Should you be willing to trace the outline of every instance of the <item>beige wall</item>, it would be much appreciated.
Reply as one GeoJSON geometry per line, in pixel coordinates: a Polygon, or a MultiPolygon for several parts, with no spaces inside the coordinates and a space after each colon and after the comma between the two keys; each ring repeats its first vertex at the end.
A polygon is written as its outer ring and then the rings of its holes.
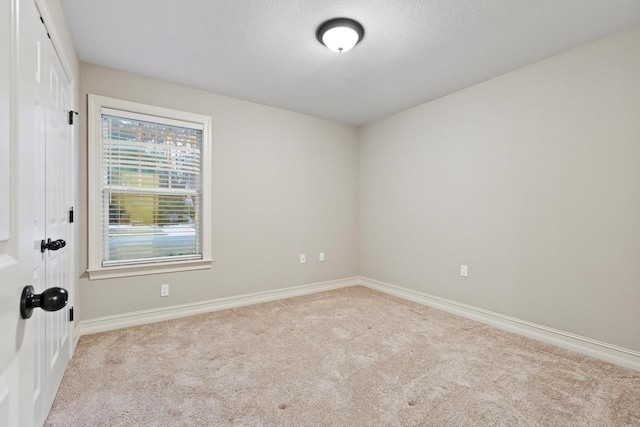
{"type": "MultiPolygon", "coordinates": [[[[86,94],[91,93],[210,115],[213,119],[213,253],[215,261],[212,270],[94,281],[80,277],[78,306],[83,319],[353,276],[358,274],[635,350],[640,350],[640,143],[640,27],[634,28],[384,119],[359,129],[299,114],[86,64],[81,64],[80,111],[86,118],[86,94]],[[159,284],[171,283],[171,297],[159,298],[159,284]],[[469,265],[469,278],[458,276],[461,263],[469,265]],[[309,263],[300,266],[297,255],[305,251],[309,263]],[[318,251],[327,253],[326,263],[317,262],[318,251]]],[[[86,162],[80,161],[79,232],[86,237],[86,162]]],[[[86,270],[86,238],[80,237],[78,271],[86,270]]],[[[80,159],[86,159],[86,123],[80,120],[80,159]]]]}
{"type": "Polygon", "coordinates": [[[359,133],[359,254],[361,275],[640,351],[640,26],[629,30],[559,55],[363,127],[359,133]],[[460,264],[469,266],[469,278],[459,277],[460,264]]]}
{"type": "MultiPolygon", "coordinates": [[[[109,315],[354,276],[358,273],[357,246],[357,131],[354,127],[139,76],[82,63],[80,71],[81,159],[86,159],[86,99],[90,93],[212,116],[213,168],[213,268],[208,270],[105,280],[88,280],[85,273],[79,280],[80,294],[79,307],[81,320],[109,315]],[[159,297],[162,283],[171,284],[171,296],[164,298],[159,297]],[[307,253],[307,264],[299,264],[299,253],[307,253]],[[326,252],[326,262],[318,262],[319,251],[326,252]]],[[[86,178],[80,184],[79,226],[85,236],[87,223],[87,193],[86,178]]],[[[87,242],[85,237],[80,243],[80,271],[85,272],[87,265],[87,242]]],[[[80,177],[86,177],[86,161],[81,161],[80,177]]]]}

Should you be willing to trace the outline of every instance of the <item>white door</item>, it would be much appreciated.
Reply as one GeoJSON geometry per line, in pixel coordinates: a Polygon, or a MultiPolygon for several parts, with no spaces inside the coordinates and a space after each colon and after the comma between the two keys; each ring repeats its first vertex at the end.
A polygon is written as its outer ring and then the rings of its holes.
{"type": "MultiPolygon", "coordinates": [[[[45,168],[45,172],[46,238],[55,241],[63,240],[66,246],[56,250],[47,250],[45,254],[46,280],[46,288],[57,287],[67,289],[70,300],[74,292],[72,271],[73,253],[70,245],[73,240],[71,234],[72,227],[69,221],[69,211],[72,204],[71,183],[72,138],[71,127],[68,122],[68,116],[71,105],[71,84],[67,78],[58,56],[50,40],[44,38],[44,69],[46,76],[45,168]]],[[[70,321],[69,306],[64,309],[44,314],[46,326],[45,371],[46,386],[45,399],[47,413],[50,408],[72,353],[73,331],[70,321]]],[[[43,25],[38,40],[46,36],[43,25]]]]}
{"type": "Polygon", "coordinates": [[[0,0],[0,323],[2,330],[0,345],[0,426],[39,425],[43,423],[72,352],[72,327],[69,321],[68,307],[56,312],[45,312],[36,308],[29,320],[20,317],[19,302],[23,288],[30,284],[38,294],[51,287],[65,287],[73,295],[72,252],[68,246],[57,251],[40,251],[41,240],[49,238],[73,241],[66,211],[71,206],[71,134],[64,118],[70,102],[70,86],[32,0],[0,0]]]}
{"type": "MultiPolygon", "coordinates": [[[[20,317],[18,303],[23,287],[31,282],[28,264],[21,262],[28,253],[33,231],[27,221],[23,221],[21,215],[29,212],[31,199],[20,192],[17,184],[26,174],[19,166],[18,145],[15,135],[17,131],[14,104],[11,99],[15,93],[12,77],[16,67],[15,58],[12,54],[12,41],[14,37],[13,2],[9,0],[0,0],[0,200],[0,321],[2,338],[0,346],[0,426],[17,425],[19,411],[26,395],[19,387],[21,378],[20,365],[20,356],[25,337],[25,323],[20,317]]],[[[31,190],[33,185],[27,178],[24,183],[25,192],[31,190]]],[[[27,153],[30,147],[19,147],[27,153]]]]}

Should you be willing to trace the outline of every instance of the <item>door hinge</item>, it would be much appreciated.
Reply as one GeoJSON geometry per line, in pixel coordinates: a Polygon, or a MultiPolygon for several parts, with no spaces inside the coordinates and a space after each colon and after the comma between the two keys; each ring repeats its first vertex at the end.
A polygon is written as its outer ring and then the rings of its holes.
{"type": "Polygon", "coordinates": [[[51,37],[50,33],[49,33],[46,25],[44,20],[42,16],[39,17],[41,22],[45,27],[46,33],[48,38],[51,39],[51,37]]]}
{"type": "Polygon", "coordinates": [[[69,214],[68,221],[69,223],[73,223],[74,221],[74,209],[72,206],[69,210],[69,214]]]}
{"type": "Polygon", "coordinates": [[[69,310],[69,321],[72,322],[74,321],[74,307],[71,307],[69,310]]]}
{"type": "Polygon", "coordinates": [[[74,123],[74,115],[78,115],[78,112],[77,112],[70,110],[68,114],[68,123],[69,125],[73,125],[74,123]]]}

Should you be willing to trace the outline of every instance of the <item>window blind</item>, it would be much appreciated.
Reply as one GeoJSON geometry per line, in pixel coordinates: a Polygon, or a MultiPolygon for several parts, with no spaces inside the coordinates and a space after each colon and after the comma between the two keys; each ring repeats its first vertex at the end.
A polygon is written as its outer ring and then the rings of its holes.
{"type": "Polygon", "coordinates": [[[181,260],[202,259],[201,217],[202,213],[202,181],[201,177],[202,127],[196,124],[124,112],[103,108],[101,116],[101,176],[102,206],[101,213],[102,235],[102,266],[158,263],[181,260]]]}

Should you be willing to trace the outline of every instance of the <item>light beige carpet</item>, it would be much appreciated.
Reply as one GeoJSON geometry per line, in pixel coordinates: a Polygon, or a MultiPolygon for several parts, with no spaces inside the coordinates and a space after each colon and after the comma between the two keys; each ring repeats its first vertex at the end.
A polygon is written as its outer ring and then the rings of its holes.
{"type": "Polygon", "coordinates": [[[340,290],[82,337],[68,368],[46,426],[214,426],[218,425],[279,426],[494,426],[640,426],[640,373],[576,354],[439,311],[359,287],[340,290]]]}

